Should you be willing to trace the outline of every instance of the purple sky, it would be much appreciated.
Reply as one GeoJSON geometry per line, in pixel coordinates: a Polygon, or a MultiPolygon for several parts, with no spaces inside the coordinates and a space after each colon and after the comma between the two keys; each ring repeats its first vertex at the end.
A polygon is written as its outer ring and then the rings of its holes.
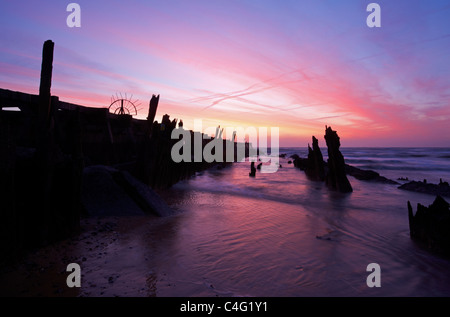
{"type": "Polygon", "coordinates": [[[359,0],[345,1],[266,1],[262,0],[216,1],[78,1],[81,7],[81,28],[69,28],[66,24],[68,1],[3,1],[0,7],[1,42],[0,53],[0,88],[38,93],[42,44],[47,38],[55,41],[55,51],[52,93],[62,100],[89,106],[108,107],[115,93],[131,95],[140,101],[139,117],[145,117],[151,94],[161,94],[157,120],[166,112],[173,118],[182,118],[187,128],[193,128],[193,119],[202,118],[205,126],[240,127],[280,127],[281,146],[306,146],[314,134],[322,145],[325,125],[330,125],[341,135],[342,146],[450,146],[450,1],[419,1],[415,0],[377,1],[381,7],[382,28],[369,28],[366,24],[368,1],[359,0]]]}

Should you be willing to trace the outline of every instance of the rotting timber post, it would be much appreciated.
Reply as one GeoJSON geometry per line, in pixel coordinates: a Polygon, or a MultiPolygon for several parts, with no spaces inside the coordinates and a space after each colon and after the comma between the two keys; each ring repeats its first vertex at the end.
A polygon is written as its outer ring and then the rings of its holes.
{"type": "Polygon", "coordinates": [[[36,160],[34,166],[35,171],[29,171],[36,176],[36,189],[37,193],[36,200],[36,210],[31,211],[39,215],[34,217],[39,225],[37,230],[40,234],[39,241],[40,245],[56,240],[67,237],[79,230],[81,205],[81,183],[83,167],[83,154],[80,145],[79,120],[78,111],[71,111],[66,120],[61,121],[62,112],[57,111],[59,107],[59,98],[51,95],[52,72],[53,68],[54,42],[49,40],[44,43],[43,49],[36,131],[36,160]]]}
{"type": "Polygon", "coordinates": [[[149,110],[147,119],[150,125],[152,125],[154,121],[156,114],[158,106],[160,95],[157,96],[153,94],[149,104],[149,110]]]}
{"type": "Polygon", "coordinates": [[[38,200],[42,215],[41,244],[67,237],[79,230],[81,206],[81,183],[83,167],[83,152],[80,146],[81,141],[79,115],[78,111],[71,111],[66,120],[61,120],[62,113],[58,111],[59,107],[59,98],[51,95],[54,43],[49,40],[44,43],[43,50],[41,74],[39,93],[39,101],[36,152],[36,171],[40,185],[38,200]]]}
{"type": "Polygon", "coordinates": [[[53,173],[51,163],[51,153],[53,149],[53,127],[51,123],[52,105],[51,88],[54,46],[54,42],[49,40],[44,43],[42,57],[41,75],[40,79],[38,111],[37,116],[38,121],[36,127],[37,131],[36,136],[36,173],[38,173],[39,187],[35,188],[39,193],[37,199],[39,200],[37,204],[42,210],[34,211],[42,214],[42,218],[36,218],[40,222],[41,235],[40,239],[45,241],[49,233],[51,219],[49,213],[51,194],[51,179],[53,173]]]}
{"type": "Polygon", "coordinates": [[[51,40],[47,40],[44,44],[43,48],[41,72],[39,92],[39,110],[38,108],[39,128],[41,129],[46,129],[48,124],[51,108],[51,92],[52,72],[53,66],[54,44],[51,40]]]}

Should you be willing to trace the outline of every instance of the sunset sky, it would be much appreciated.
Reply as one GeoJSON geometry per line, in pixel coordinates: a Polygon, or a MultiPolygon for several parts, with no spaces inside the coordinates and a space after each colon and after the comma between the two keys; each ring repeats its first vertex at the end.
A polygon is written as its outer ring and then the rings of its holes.
{"type": "Polygon", "coordinates": [[[376,1],[381,7],[381,28],[369,28],[366,24],[368,0],[329,1],[298,0],[268,1],[264,0],[154,1],[145,0],[121,1],[76,1],[81,7],[81,28],[69,28],[66,24],[68,1],[2,1],[0,5],[0,88],[38,94],[43,42],[49,39],[55,42],[52,93],[62,100],[87,106],[109,107],[112,95],[123,93],[140,101],[140,118],[146,117],[148,104],[152,94],[161,94],[157,120],[166,112],[173,118],[182,118],[187,128],[193,128],[193,119],[202,118],[205,126],[240,127],[280,127],[280,146],[306,146],[313,135],[319,138],[319,145],[326,146],[323,137],[326,124],[338,131],[343,146],[450,146],[450,0],[402,0],[376,1]]]}

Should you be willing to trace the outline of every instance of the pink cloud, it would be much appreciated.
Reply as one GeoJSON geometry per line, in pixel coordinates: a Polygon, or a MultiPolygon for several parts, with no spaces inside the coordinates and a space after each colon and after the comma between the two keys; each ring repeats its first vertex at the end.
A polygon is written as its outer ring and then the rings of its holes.
{"type": "MultiPolygon", "coordinates": [[[[381,30],[377,33],[352,24],[352,20],[338,23],[330,18],[318,19],[300,10],[295,11],[299,16],[279,17],[289,11],[289,6],[283,7],[285,11],[267,15],[262,4],[230,4],[227,10],[217,4],[203,3],[200,10],[195,4],[180,3],[175,7],[159,6],[134,1],[128,8],[114,3],[105,11],[91,3],[87,8],[82,29],[77,33],[59,28],[55,33],[60,42],[56,42],[53,92],[63,100],[95,106],[107,105],[112,94],[119,92],[134,94],[144,105],[140,115],[145,116],[148,100],[153,93],[161,94],[160,112],[170,113],[172,117],[191,119],[201,117],[215,122],[261,126],[280,126],[282,138],[303,147],[312,134],[322,135],[325,124],[332,125],[344,139],[364,145],[365,140],[378,145],[407,143],[417,141],[426,144],[427,140],[436,138],[446,143],[446,122],[450,116],[447,106],[449,99],[447,66],[439,66],[446,58],[433,47],[449,39],[443,33],[427,37],[428,25],[404,26],[414,18],[405,16],[397,20],[388,15],[386,21],[393,23],[393,32],[381,30]],[[417,37],[405,36],[405,29],[416,33],[417,37]],[[63,39],[70,34],[70,40],[63,39]]],[[[9,61],[0,64],[5,75],[0,78],[7,86],[23,88],[39,76],[37,56],[27,56],[19,50],[2,51],[5,55],[20,56],[36,63],[28,66],[9,61]]],[[[46,27],[57,25],[51,21],[46,27]]]]}

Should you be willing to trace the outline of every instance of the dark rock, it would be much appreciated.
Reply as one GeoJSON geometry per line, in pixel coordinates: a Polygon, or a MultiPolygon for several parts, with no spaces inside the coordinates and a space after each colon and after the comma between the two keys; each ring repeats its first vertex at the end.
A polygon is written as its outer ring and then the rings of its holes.
{"type": "Polygon", "coordinates": [[[113,174],[117,171],[113,168],[105,166],[91,166],[85,168],[83,175],[82,198],[82,204],[89,216],[132,215],[143,215],[144,213],[141,209],[125,191],[121,186],[114,181],[113,174]]]}
{"type": "MultiPolygon", "coordinates": [[[[397,182],[380,175],[376,172],[371,170],[366,170],[362,169],[346,164],[345,165],[345,172],[346,174],[354,177],[359,180],[366,181],[378,182],[388,184],[400,184],[397,182]]],[[[290,157],[295,158],[293,162],[295,167],[299,168],[304,171],[311,170],[310,166],[309,159],[300,157],[296,154],[295,154],[290,157]]],[[[328,171],[328,163],[323,161],[324,172],[328,171]]]]}
{"type": "Polygon", "coordinates": [[[438,184],[434,184],[425,182],[417,181],[412,181],[404,184],[398,187],[400,189],[422,193],[434,195],[438,195],[443,196],[450,197],[450,187],[448,183],[449,182],[443,182],[442,181],[438,184]]]}
{"type": "Polygon", "coordinates": [[[336,190],[343,193],[352,192],[353,190],[351,185],[346,175],[344,158],[339,149],[340,145],[340,139],[336,131],[332,131],[331,127],[326,127],[325,136],[324,135],[328,149],[328,172],[325,179],[327,186],[331,189],[336,190]]]}
{"type": "Polygon", "coordinates": [[[295,167],[299,168],[304,171],[305,170],[306,170],[308,163],[308,159],[304,158],[302,158],[296,154],[295,154],[290,157],[293,159],[293,163],[295,167]]]}
{"type": "Polygon", "coordinates": [[[173,214],[171,208],[148,186],[142,183],[125,171],[120,171],[111,167],[103,166],[91,166],[85,168],[83,175],[82,202],[84,207],[88,214],[92,216],[117,215],[141,215],[145,213],[152,213],[159,216],[167,216],[173,214]]]}
{"type": "Polygon", "coordinates": [[[325,176],[324,165],[323,157],[320,149],[318,145],[318,141],[313,135],[312,140],[313,147],[311,148],[308,144],[308,153],[307,164],[305,170],[306,175],[312,180],[321,181],[325,180],[325,176]]]}
{"type": "Polygon", "coordinates": [[[143,211],[147,213],[151,213],[156,215],[162,217],[173,215],[174,212],[160,196],[153,190],[147,185],[134,178],[131,174],[126,171],[121,171],[116,173],[114,177],[115,181],[122,186],[129,196],[140,206],[143,211]]]}
{"type": "Polygon", "coordinates": [[[367,181],[371,181],[389,184],[400,184],[397,182],[389,179],[385,177],[380,175],[376,172],[371,170],[365,170],[346,164],[345,167],[346,174],[354,177],[359,180],[367,181]]]}
{"type": "Polygon", "coordinates": [[[426,244],[427,247],[435,251],[443,252],[450,255],[450,212],[449,203],[445,201],[439,194],[430,206],[426,207],[420,204],[417,205],[417,211],[415,215],[413,215],[412,207],[409,200],[407,204],[409,221],[410,233],[411,238],[416,239],[426,244]]]}

